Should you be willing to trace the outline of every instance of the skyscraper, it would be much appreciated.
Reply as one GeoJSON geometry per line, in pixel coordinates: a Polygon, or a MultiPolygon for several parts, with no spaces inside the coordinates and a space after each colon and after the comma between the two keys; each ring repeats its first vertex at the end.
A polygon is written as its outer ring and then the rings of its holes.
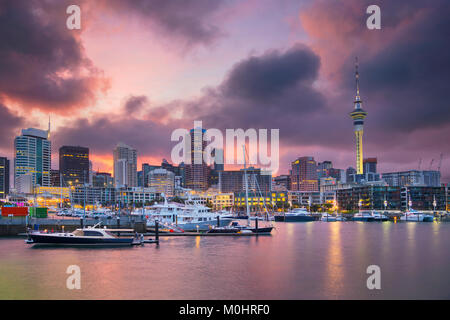
{"type": "Polygon", "coordinates": [[[4,199],[9,192],[9,188],[10,184],[9,182],[10,168],[10,164],[9,160],[5,157],[0,157],[0,199],[4,199]]]}
{"type": "Polygon", "coordinates": [[[354,129],[356,140],[356,170],[358,175],[363,174],[363,140],[362,142],[364,121],[368,113],[362,109],[362,101],[360,97],[359,86],[358,60],[356,59],[355,69],[356,89],[356,94],[354,104],[354,111],[351,112],[350,115],[353,120],[354,129]]]}
{"type": "Polygon", "coordinates": [[[89,175],[90,171],[89,164],[89,149],[85,147],[75,146],[62,146],[59,150],[59,169],[62,176],[63,182],[63,186],[74,185],[83,185],[89,183],[89,175]]]}
{"type": "Polygon", "coordinates": [[[205,129],[198,128],[190,130],[191,146],[191,153],[190,157],[191,163],[186,165],[185,178],[185,183],[187,188],[194,190],[203,191],[208,189],[208,167],[204,160],[205,159],[204,154],[207,142],[204,138],[206,131],[205,129]]]}
{"type": "Polygon", "coordinates": [[[292,162],[291,179],[291,185],[292,191],[318,191],[318,177],[317,166],[316,162],[313,157],[301,157],[292,162]]]}
{"type": "Polygon", "coordinates": [[[122,187],[138,187],[137,178],[137,150],[123,143],[119,143],[116,147],[113,152],[114,164],[114,183],[117,188],[122,187]]]}
{"type": "Polygon", "coordinates": [[[17,190],[19,177],[26,175],[31,175],[31,184],[33,187],[37,185],[44,186],[50,186],[51,182],[50,172],[51,168],[51,143],[48,139],[50,135],[50,129],[46,131],[33,128],[22,129],[22,135],[15,138],[14,143],[15,150],[14,169],[14,174],[15,186],[17,190]]]}

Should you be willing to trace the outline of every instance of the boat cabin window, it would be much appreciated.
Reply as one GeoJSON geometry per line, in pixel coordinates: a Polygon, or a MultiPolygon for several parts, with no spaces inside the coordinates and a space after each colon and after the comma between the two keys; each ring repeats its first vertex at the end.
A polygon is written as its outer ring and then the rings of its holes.
{"type": "Polygon", "coordinates": [[[101,232],[88,230],[86,231],[84,231],[84,236],[103,236],[103,234],[101,232]]]}

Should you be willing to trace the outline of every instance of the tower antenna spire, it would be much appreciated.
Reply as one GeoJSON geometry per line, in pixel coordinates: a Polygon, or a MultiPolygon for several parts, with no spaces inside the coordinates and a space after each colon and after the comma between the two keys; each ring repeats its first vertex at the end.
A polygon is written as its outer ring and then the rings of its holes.
{"type": "Polygon", "coordinates": [[[356,55],[355,60],[355,72],[356,90],[356,99],[357,101],[360,100],[359,82],[359,73],[358,69],[359,65],[358,58],[356,55]]]}

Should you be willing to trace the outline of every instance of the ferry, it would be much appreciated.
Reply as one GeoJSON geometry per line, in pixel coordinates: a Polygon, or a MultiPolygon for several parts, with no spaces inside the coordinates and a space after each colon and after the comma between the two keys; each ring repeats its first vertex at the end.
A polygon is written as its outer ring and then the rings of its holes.
{"type": "MultiPolygon", "coordinates": [[[[66,245],[73,246],[71,245],[92,246],[129,246],[138,244],[140,240],[132,237],[117,237],[115,234],[111,233],[120,229],[107,229],[97,228],[97,226],[77,229],[73,232],[69,233],[49,233],[45,231],[34,231],[28,233],[28,238],[26,241],[27,244],[38,244],[61,245],[66,245]]],[[[119,231],[133,231],[132,229],[128,230],[122,229],[119,231]]]]}
{"type": "Polygon", "coordinates": [[[275,215],[275,221],[284,222],[303,222],[314,221],[315,219],[307,209],[303,208],[296,208],[286,213],[278,215],[275,215]]]}

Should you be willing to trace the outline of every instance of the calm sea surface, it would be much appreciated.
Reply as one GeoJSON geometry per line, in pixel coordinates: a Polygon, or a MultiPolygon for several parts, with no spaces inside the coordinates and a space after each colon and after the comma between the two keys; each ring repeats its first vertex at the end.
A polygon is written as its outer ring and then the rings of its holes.
{"type": "Polygon", "coordinates": [[[272,236],[246,237],[161,237],[160,247],[148,243],[144,247],[90,249],[84,248],[35,248],[25,245],[23,238],[0,238],[0,299],[373,299],[450,298],[450,223],[404,223],[310,222],[306,223],[277,223],[272,236]],[[366,286],[366,268],[373,264],[381,267],[381,290],[368,290],[366,286]],[[66,270],[69,265],[78,265],[81,269],[81,290],[70,290],[66,288],[66,270]]]}

